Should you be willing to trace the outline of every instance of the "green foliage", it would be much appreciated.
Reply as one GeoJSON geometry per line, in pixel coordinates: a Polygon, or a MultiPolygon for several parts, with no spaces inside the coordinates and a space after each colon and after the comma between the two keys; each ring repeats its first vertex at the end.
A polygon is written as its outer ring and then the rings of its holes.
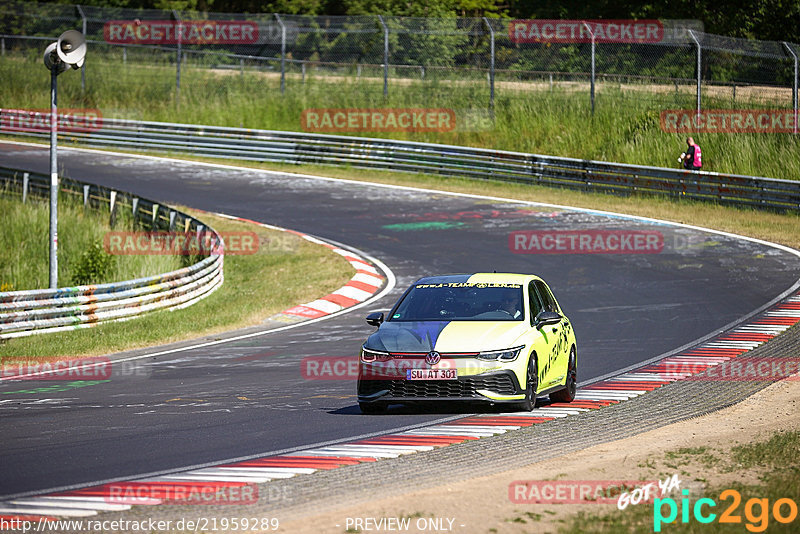
{"type": "Polygon", "coordinates": [[[732,452],[732,459],[738,468],[769,467],[773,469],[780,469],[794,472],[795,476],[800,476],[800,466],[798,462],[800,458],[800,432],[796,431],[776,433],[766,442],[733,447],[732,452]]]}
{"type": "Polygon", "coordinates": [[[73,269],[73,285],[82,285],[97,284],[106,278],[111,269],[114,258],[104,250],[101,241],[97,240],[90,244],[84,252],[80,256],[73,269]]]}
{"type": "MultiPolygon", "coordinates": [[[[202,12],[213,11],[224,13],[278,13],[312,15],[353,15],[376,14],[400,16],[488,17],[507,16],[511,18],[568,19],[694,19],[702,21],[707,32],[730,36],[764,40],[800,42],[800,3],[795,0],[738,0],[734,2],[698,2],[691,0],[657,0],[645,2],[638,0],[586,0],[578,3],[573,0],[557,0],[546,2],[531,0],[428,0],[422,1],[394,0],[243,0],[85,0],[82,5],[136,9],[195,10],[202,12]]],[[[4,11],[1,26],[5,33],[13,34],[24,28],[28,35],[37,35],[35,19],[24,16],[25,8],[4,11]]],[[[50,9],[56,18],[64,16],[64,29],[74,28],[77,21],[77,14],[62,15],[74,4],[68,0],[60,0],[49,4],[38,3],[38,9],[50,9]]]]}
{"type": "Polygon", "coordinates": [[[627,129],[627,137],[634,143],[638,144],[646,141],[648,137],[658,133],[660,126],[660,113],[656,110],[649,110],[638,113],[630,122],[627,129]]]}
{"type": "MultiPolygon", "coordinates": [[[[58,218],[59,240],[58,280],[61,287],[86,283],[96,284],[137,278],[169,272],[180,267],[180,259],[174,256],[160,255],[141,255],[109,256],[102,248],[103,234],[109,230],[107,213],[83,208],[81,200],[62,190],[59,200],[58,218]]],[[[0,287],[5,287],[10,291],[47,288],[49,283],[49,249],[48,244],[49,204],[33,197],[23,205],[19,191],[0,191],[0,220],[3,230],[0,234],[0,249],[4,251],[0,256],[0,287]]],[[[127,212],[118,215],[116,230],[131,230],[131,219],[127,212]]]]}
{"type": "MultiPolygon", "coordinates": [[[[59,103],[64,108],[84,107],[99,108],[105,117],[295,131],[303,129],[299,117],[307,108],[353,108],[386,107],[447,108],[462,112],[488,113],[488,91],[485,74],[446,69],[427,68],[423,80],[419,70],[394,73],[389,84],[389,99],[383,99],[382,67],[364,68],[359,79],[353,66],[330,70],[307,69],[304,83],[297,66],[289,66],[285,94],[279,94],[279,76],[273,71],[213,69],[189,62],[182,71],[180,99],[175,101],[175,67],[125,65],[97,55],[87,72],[87,92],[81,93],[79,76],[66,74],[59,79],[59,103]]],[[[660,111],[667,109],[694,109],[695,102],[691,87],[660,84],[600,80],[597,84],[595,114],[591,115],[588,83],[556,82],[551,89],[545,77],[524,80],[504,72],[497,73],[494,120],[474,130],[465,129],[452,132],[406,133],[357,132],[352,134],[493,148],[635,164],[676,167],[676,159],[685,146],[685,135],[664,132],[660,126],[660,111]]],[[[800,178],[800,137],[789,134],[739,134],[717,133],[694,136],[703,149],[705,170],[792,179],[800,178]]],[[[46,69],[32,68],[41,61],[8,54],[0,60],[0,78],[15,82],[0,85],[0,101],[8,108],[47,108],[47,92],[39,89],[47,86],[46,69]]],[[[768,94],[749,93],[760,101],[747,101],[747,92],[738,92],[735,107],[786,107],[785,93],[772,102],[763,100],[768,94]]],[[[731,97],[703,95],[704,108],[730,109],[731,97]]]]}

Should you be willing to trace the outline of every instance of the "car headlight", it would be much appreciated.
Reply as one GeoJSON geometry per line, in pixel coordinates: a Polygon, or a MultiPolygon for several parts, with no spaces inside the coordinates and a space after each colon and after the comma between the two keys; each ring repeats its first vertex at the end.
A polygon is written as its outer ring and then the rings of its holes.
{"type": "Polygon", "coordinates": [[[387,361],[392,359],[388,352],[377,351],[368,349],[362,347],[360,358],[362,362],[369,363],[378,361],[380,362],[387,361]]]}
{"type": "Polygon", "coordinates": [[[524,348],[524,346],[520,346],[514,348],[497,351],[488,351],[479,353],[477,357],[478,359],[487,360],[495,360],[507,362],[515,360],[524,348]]]}

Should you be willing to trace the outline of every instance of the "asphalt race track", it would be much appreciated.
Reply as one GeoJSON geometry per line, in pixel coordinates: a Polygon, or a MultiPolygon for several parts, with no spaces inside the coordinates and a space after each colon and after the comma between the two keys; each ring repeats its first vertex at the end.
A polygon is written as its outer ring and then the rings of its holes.
{"type": "MultiPolygon", "coordinates": [[[[574,325],[579,345],[579,381],[585,382],[666,353],[750,314],[787,290],[800,277],[800,258],[788,252],[739,238],[631,218],[543,206],[180,162],[60,149],[60,171],[68,176],[136,193],[155,200],[234,215],[290,228],[355,247],[383,261],[394,273],[399,283],[390,295],[368,307],[330,319],[271,334],[136,361],[133,370],[105,383],[61,391],[47,390],[53,381],[0,382],[0,415],[3,425],[0,446],[3,456],[0,498],[111,479],[119,479],[250,455],[270,453],[436,421],[460,413],[450,408],[433,413],[397,408],[385,416],[363,416],[357,407],[353,380],[306,380],[301,373],[301,359],[310,356],[354,356],[371,328],[364,323],[365,313],[388,308],[407,285],[422,275],[489,271],[534,272],[547,280],[574,325]],[[616,254],[520,253],[510,250],[509,234],[513,231],[652,231],[661,236],[661,252],[616,254]]],[[[48,172],[48,148],[0,143],[0,166],[48,172]]]]}

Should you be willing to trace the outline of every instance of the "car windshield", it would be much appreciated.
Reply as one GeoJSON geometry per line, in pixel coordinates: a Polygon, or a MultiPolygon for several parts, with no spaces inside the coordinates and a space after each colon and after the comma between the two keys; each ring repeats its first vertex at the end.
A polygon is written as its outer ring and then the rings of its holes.
{"type": "Polygon", "coordinates": [[[432,284],[418,284],[411,289],[391,316],[389,321],[452,321],[456,320],[473,321],[521,321],[524,316],[522,293],[522,285],[501,283],[434,283],[432,284]]]}

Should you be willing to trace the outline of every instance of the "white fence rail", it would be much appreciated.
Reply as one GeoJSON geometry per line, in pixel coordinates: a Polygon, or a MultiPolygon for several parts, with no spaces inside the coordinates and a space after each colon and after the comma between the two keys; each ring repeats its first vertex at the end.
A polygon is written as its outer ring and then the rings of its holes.
{"type": "MultiPolygon", "coordinates": [[[[103,322],[127,320],[151,311],[186,307],[209,295],[223,283],[223,243],[219,234],[196,219],[180,211],[164,207],[153,201],[100,186],[61,178],[61,194],[71,194],[81,198],[86,209],[107,209],[112,226],[121,210],[129,210],[135,227],[153,231],[177,231],[211,238],[212,246],[211,254],[193,265],[167,273],[144,278],[103,284],[47,289],[0,292],[0,339],[91,327],[103,322]]],[[[7,194],[20,194],[24,202],[32,196],[45,196],[49,190],[49,176],[0,167],[0,192],[7,194]]]]}

